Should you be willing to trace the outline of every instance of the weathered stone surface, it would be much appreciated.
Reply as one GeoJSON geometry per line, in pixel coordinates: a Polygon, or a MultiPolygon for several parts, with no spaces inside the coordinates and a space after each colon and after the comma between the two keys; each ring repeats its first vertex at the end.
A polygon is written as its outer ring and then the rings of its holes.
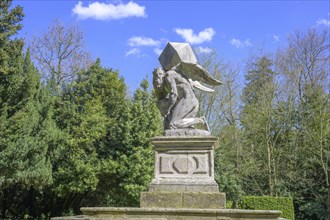
{"type": "Polygon", "coordinates": [[[197,208],[216,209],[225,208],[226,206],[226,197],[225,193],[221,193],[211,192],[212,193],[204,192],[184,192],[183,194],[182,192],[183,200],[183,207],[192,208],[197,208]]]}
{"type": "Polygon", "coordinates": [[[175,192],[142,192],[140,196],[140,204],[141,208],[182,208],[183,202],[183,198],[181,193],[175,192]]]}
{"type": "Polygon", "coordinates": [[[208,130],[192,129],[168,129],[164,131],[164,135],[167,136],[210,136],[211,134],[208,130]]]}
{"type": "MultiPolygon", "coordinates": [[[[207,70],[197,63],[196,57],[192,49],[188,43],[181,43],[169,42],[164,49],[159,58],[162,68],[156,68],[153,72],[153,85],[155,90],[155,94],[157,98],[157,106],[159,109],[161,114],[164,118],[164,130],[189,129],[186,131],[182,130],[174,135],[195,135],[194,128],[197,124],[202,129],[207,130],[206,135],[210,135],[208,125],[204,117],[196,117],[199,109],[199,102],[193,89],[194,88],[207,92],[214,92],[214,90],[201,84],[201,82],[211,86],[221,85],[222,82],[212,77],[207,70]]],[[[165,135],[172,135],[170,131],[165,131],[165,135]]]]}
{"type": "Polygon", "coordinates": [[[203,147],[206,149],[215,149],[215,143],[219,140],[215,137],[211,136],[175,136],[171,137],[167,136],[159,136],[157,137],[151,138],[151,142],[154,146],[154,147],[158,149],[165,148],[174,148],[178,149],[182,147],[184,147],[184,149],[194,149],[195,147],[200,148],[198,147],[203,147]]]}
{"type": "Polygon", "coordinates": [[[207,151],[203,152],[191,151],[188,152],[183,150],[182,152],[167,152],[158,154],[159,158],[159,171],[157,171],[160,176],[173,176],[173,174],[184,176],[188,176],[188,177],[193,175],[198,176],[210,176],[211,172],[210,168],[211,166],[210,162],[211,158],[210,157],[210,152],[207,151]]]}
{"type": "Polygon", "coordinates": [[[140,204],[141,208],[201,208],[214,209],[225,208],[226,199],[224,193],[208,192],[166,192],[145,192],[141,193],[140,204]]]}
{"type": "Polygon", "coordinates": [[[163,178],[159,179],[154,179],[151,183],[149,187],[149,191],[158,191],[179,192],[219,192],[219,188],[217,183],[213,180],[208,180],[200,179],[202,180],[186,179],[168,179],[163,178]]]}
{"type": "Polygon", "coordinates": [[[128,219],[131,220],[189,220],[259,220],[280,220],[281,211],[269,210],[250,210],[228,209],[185,209],[163,208],[123,208],[101,207],[80,208],[84,215],[83,216],[69,217],[63,217],[51,218],[55,220],[120,220],[128,219]]]}
{"type": "Polygon", "coordinates": [[[219,192],[217,183],[214,180],[214,150],[217,139],[211,136],[175,136],[171,137],[167,136],[157,137],[151,139],[155,149],[155,177],[151,182],[149,190],[152,191],[174,191],[181,192],[185,191],[196,192],[219,192]]]}
{"type": "Polygon", "coordinates": [[[169,42],[164,49],[158,59],[161,65],[166,71],[169,70],[174,67],[181,62],[192,62],[197,63],[197,60],[195,55],[192,49],[188,43],[183,43],[169,42]]]}
{"type": "Polygon", "coordinates": [[[214,185],[208,184],[210,185],[205,184],[193,185],[175,184],[156,184],[152,183],[151,185],[150,183],[149,190],[152,191],[158,191],[181,192],[219,192],[219,188],[217,184],[215,183],[214,185]]]}

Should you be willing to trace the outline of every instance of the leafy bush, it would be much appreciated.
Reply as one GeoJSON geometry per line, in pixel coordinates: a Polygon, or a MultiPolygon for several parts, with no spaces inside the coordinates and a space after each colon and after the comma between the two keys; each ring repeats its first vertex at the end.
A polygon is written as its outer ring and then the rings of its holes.
{"type": "Polygon", "coordinates": [[[226,200],[226,207],[227,209],[231,209],[233,204],[233,201],[229,200],[226,200]]]}
{"type": "Polygon", "coordinates": [[[282,217],[285,218],[289,219],[294,220],[294,212],[293,201],[292,197],[280,197],[260,196],[244,196],[241,203],[241,208],[245,209],[260,210],[278,210],[282,211],[282,217]]]}

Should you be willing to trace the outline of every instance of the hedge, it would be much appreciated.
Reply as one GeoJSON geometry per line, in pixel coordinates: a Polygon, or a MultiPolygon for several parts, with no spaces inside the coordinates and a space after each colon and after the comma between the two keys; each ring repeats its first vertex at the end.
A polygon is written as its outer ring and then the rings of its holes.
{"type": "Polygon", "coordinates": [[[293,201],[292,197],[280,197],[260,196],[243,196],[240,208],[244,209],[261,210],[278,210],[282,211],[282,217],[287,219],[294,220],[294,210],[293,201]]]}

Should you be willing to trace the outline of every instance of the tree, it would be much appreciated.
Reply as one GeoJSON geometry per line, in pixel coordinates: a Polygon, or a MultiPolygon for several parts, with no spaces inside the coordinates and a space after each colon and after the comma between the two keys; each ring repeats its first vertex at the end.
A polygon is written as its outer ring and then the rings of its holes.
{"type": "Polygon", "coordinates": [[[53,172],[54,184],[51,191],[56,202],[52,214],[61,214],[70,210],[78,213],[80,206],[104,205],[121,206],[138,206],[140,191],[145,190],[153,175],[153,151],[148,139],[160,132],[160,117],[154,99],[147,90],[148,86],[147,80],[143,82],[142,89],[137,90],[132,100],[126,96],[126,86],[122,78],[120,78],[118,72],[102,67],[99,58],[89,69],[79,72],[75,82],[66,86],[59,100],[57,100],[55,118],[60,128],[67,134],[61,157],[53,163],[53,172]]]}
{"type": "Polygon", "coordinates": [[[161,129],[160,114],[156,106],[155,97],[148,92],[148,83],[145,79],[141,84],[141,88],[136,89],[133,99],[126,99],[116,100],[122,103],[118,106],[113,106],[108,128],[109,134],[104,141],[103,148],[100,149],[99,156],[102,160],[102,171],[100,174],[100,180],[98,188],[94,194],[94,200],[98,197],[98,204],[116,206],[139,206],[140,191],[146,190],[153,176],[154,160],[152,147],[149,141],[151,137],[159,135],[161,129]]]}
{"type": "MultiPolygon", "coordinates": [[[[200,104],[199,107],[199,112],[198,114],[205,117],[209,124],[210,129],[214,135],[218,133],[220,128],[223,124],[223,121],[221,119],[223,107],[221,98],[222,94],[222,85],[213,88],[215,92],[211,93],[202,92],[198,90],[194,90],[198,99],[200,104]]],[[[213,78],[222,80],[223,77],[228,68],[229,64],[225,62],[225,60],[217,57],[217,53],[214,50],[210,53],[206,54],[200,53],[197,49],[196,53],[198,57],[200,64],[211,74],[213,78]]]]}
{"type": "Polygon", "coordinates": [[[109,120],[107,116],[106,107],[103,102],[112,97],[107,97],[104,90],[115,87],[116,83],[121,84],[117,74],[100,66],[100,62],[98,59],[89,69],[80,71],[78,74],[75,82],[67,85],[63,91],[63,93],[57,100],[55,116],[58,125],[67,135],[64,145],[61,158],[54,162],[53,166],[54,172],[54,185],[52,189],[58,204],[62,201],[62,205],[52,212],[61,215],[64,211],[72,210],[77,213],[83,202],[86,200],[87,194],[95,191],[99,183],[99,178],[103,161],[99,154],[104,145],[103,141],[106,137],[109,120]]]}
{"type": "Polygon", "coordinates": [[[140,192],[146,191],[154,175],[154,151],[150,142],[150,138],[160,135],[162,128],[159,111],[156,105],[156,97],[148,92],[149,84],[147,80],[143,80],[139,87],[135,92],[133,99],[130,106],[130,142],[128,146],[126,146],[126,152],[123,153],[120,160],[120,164],[124,173],[121,185],[125,199],[121,198],[122,205],[138,206],[139,204],[140,192]]]}
{"type": "Polygon", "coordinates": [[[10,159],[6,157],[6,154],[13,155],[13,150],[15,150],[12,142],[8,138],[8,134],[9,118],[12,117],[17,110],[18,106],[17,105],[20,99],[16,100],[23,93],[14,93],[19,88],[22,81],[21,75],[22,71],[22,50],[23,42],[20,40],[12,38],[22,26],[20,23],[24,15],[21,7],[18,6],[10,10],[10,8],[12,1],[8,0],[9,1],[1,1],[0,6],[0,86],[0,161],[0,181],[1,217],[6,218],[11,202],[9,199],[9,189],[13,184],[15,173],[13,176],[8,168],[10,168],[10,159]]]}
{"type": "Polygon", "coordinates": [[[83,34],[77,26],[78,25],[66,26],[57,19],[53,24],[49,26],[48,31],[44,32],[40,37],[34,37],[30,46],[33,59],[37,64],[38,68],[42,74],[43,79],[49,80],[50,78],[54,77],[58,90],[65,84],[71,82],[76,78],[79,71],[87,68],[90,64],[89,53],[84,49],[83,34]]]}
{"type": "Polygon", "coordinates": [[[250,156],[245,157],[245,166],[250,166],[250,168],[245,175],[245,183],[250,186],[248,192],[260,195],[275,195],[276,178],[275,149],[275,139],[273,127],[273,120],[274,114],[273,109],[275,94],[275,85],[274,81],[275,77],[275,73],[272,69],[272,61],[266,57],[260,57],[251,67],[245,77],[247,81],[246,87],[243,90],[243,100],[244,106],[241,113],[241,122],[243,126],[243,130],[245,149],[244,148],[245,154],[250,156]],[[263,178],[267,177],[267,181],[263,178]],[[250,182],[252,180],[255,182],[250,182]]]}
{"type": "Polygon", "coordinates": [[[56,138],[54,134],[54,122],[51,117],[51,113],[49,103],[49,98],[44,96],[38,71],[31,62],[29,49],[23,56],[23,42],[16,39],[12,40],[13,36],[20,27],[19,23],[23,15],[21,8],[18,6],[8,11],[12,1],[1,2],[1,25],[2,29],[1,36],[2,70],[0,77],[1,98],[0,101],[0,126],[1,130],[0,137],[0,180],[1,218],[19,218],[25,214],[36,217],[37,215],[37,209],[33,199],[36,189],[46,186],[52,183],[52,170],[49,156],[50,144],[56,138]],[[31,202],[27,207],[26,203],[27,201],[31,202]]]}
{"type": "Polygon", "coordinates": [[[241,134],[239,126],[239,99],[240,87],[238,83],[238,69],[233,67],[233,65],[221,57],[218,57],[216,51],[206,54],[201,54],[197,52],[199,61],[204,68],[206,68],[213,77],[221,80],[223,84],[214,88],[214,93],[197,92],[200,103],[200,114],[206,117],[213,135],[219,137],[219,145],[215,153],[215,178],[219,185],[221,191],[225,192],[229,200],[233,201],[233,207],[236,209],[243,193],[240,177],[241,163],[242,159],[241,134]]]}
{"type": "Polygon", "coordinates": [[[0,85],[1,83],[0,92],[0,112],[2,117],[6,114],[11,115],[14,110],[9,109],[9,105],[10,106],[17,104],[18,97],[21,95],[17,90],[21,81],[20,75],[19,75],[22,71],[21,67],[22,57],[22,53],[23,41],[19,39],[12,39],[13,37],[22,27],[20,23],[24,15],[21,7],[19,6],[9,10],[12,1],[8,0],[0,2],[0,30],[1,28],[0,37],[0,85]]]}
{"type": "Polygon", "coordinates": [[[288,164],[291,170],[285,181],[289,189],[295,192],[295,204],[297,208],[296,215],[298,218],[319,219],[327,219],[326,206],[326,197],[324,193],[329,186],[329,179],[326,166],[326,152],[329,152],[329,132],[330,127],[329,110],[329,68],[330,59],[328,51],[330,46],[328,40],[328,32],[312,28],[305,31],[298,31],[291,34],[288,40],[288,47],[278,52],[277,61],[277,66],[281,74],[282,86],[281,99],[291,117],[286,121],[286,125],[290,125],[290,133],[284,138],[287,146],[290,146],[290,153],[291,157],[288,164]]]}

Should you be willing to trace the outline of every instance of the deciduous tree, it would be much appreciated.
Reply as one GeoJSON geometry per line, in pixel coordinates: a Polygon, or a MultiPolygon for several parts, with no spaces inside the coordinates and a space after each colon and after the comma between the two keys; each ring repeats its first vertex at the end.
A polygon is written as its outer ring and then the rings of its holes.
{"type": "Polygon", "coordinates": [[[48,30],[39,36],[35,36],[32,40],[30,46],[33,59],[36,63],[39,70],[42,75],[43,79],[48,80],[53,77],[59,90],[62,85],[71,82],[76,78],[79,71],[86,68],[91,64],[90,57],[84,46],[83,32],[79,28],[77,25],[64,25],[60,20],[55,20],[55,22],[49,26],[48,30]]]}

